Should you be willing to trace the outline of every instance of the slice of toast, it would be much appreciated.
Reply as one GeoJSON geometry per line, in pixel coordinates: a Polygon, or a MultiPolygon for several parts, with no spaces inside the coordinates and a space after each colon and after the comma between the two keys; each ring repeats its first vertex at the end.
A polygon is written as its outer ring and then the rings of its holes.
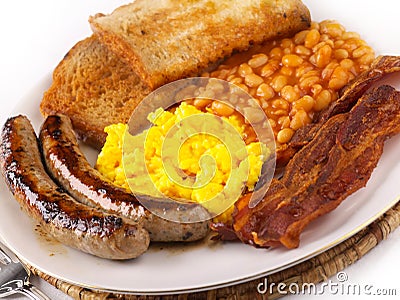
{"type": "Polygon", "coordinates": [[[109,124],[121,122],[126,123],[139,102],[152,91],[144,84],[132,69],[111,52],[93,35],[77,43],[67,54],[53,72],[53,81],[51,86],[44,94],[40,107],[41,113],[45,116],[56,113],[63,113],[71,118],[74,128],[80,138],[96,148],[100,148],[104,142],[107,134],[102,130],[109,124]]]}
{"type": "Polygon", "coordinates": [[[288,35],[307,28],[310,24],[310,13],[306,6],[299,0],[169,0],[137,0],[132,3],[118,8],[108,15],[98,14],[90,18],[91,27],[105,45],[112,51],[127,61],[148,86],[153,89],[172,81],[196,74],[211,64],[231,54],[235,50],[240,51],[248,49],[250,45],[260,43],[279,36],[288,35]]]}

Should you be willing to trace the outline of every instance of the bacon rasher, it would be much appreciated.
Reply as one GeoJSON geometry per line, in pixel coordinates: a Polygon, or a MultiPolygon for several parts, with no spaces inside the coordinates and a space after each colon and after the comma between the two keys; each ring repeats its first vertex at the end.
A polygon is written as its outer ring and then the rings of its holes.
{"type": "Polygon", "coordinates": [[[297,146],[296,152],[287,165],[281,178],[273,180],[263,199],[254,207],[249,207],[250,194],[244,196],[235,205],[232,229],[214,224],[214,229],[219,232],[219,239],[230,239],[235,237],[246,243],[259,247],[266,247],[282,245],[288,248],[298,248],[301,233],[308,224],[316,218],[333,210],[351,194],[365,186],[381,156],[385,140],[400,132],[400,92],[389,86],[383,85],[366,92],[369,86],[385,74],[400,70],[400,57],[380,57],[374,64],[375,69],[365,72],[343,91],[343,96],[334,104],[320,115],[318,121],[314,123],[307,137],[302,144],[297,146]]]}

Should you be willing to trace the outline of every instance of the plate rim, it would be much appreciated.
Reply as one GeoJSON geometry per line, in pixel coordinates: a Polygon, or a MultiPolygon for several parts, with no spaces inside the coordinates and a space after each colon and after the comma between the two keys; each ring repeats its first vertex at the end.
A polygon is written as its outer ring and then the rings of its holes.
{"type": "Polygon", "coordinates": [[[96,292],[101,292],[132,295],[158,296],[175,294],[176,295],[195,292],[202,292],[220,288],[227,287],[259,279],[264,277],[287,269],[312,258],[328,250],[353,236],[371,224],[382,216],[399,202],[400,202],[400,195],[393,200],[383,209],[354,229],[328,244],[297,260],[273,269],[236,280],[228,281],[195,288],[180,289],[159,291],[143,291],[110,289],[99,286],[86,284],[71,280],[59,275],[55,274],[52,272],[47,272],[46,269],[34,263],[30,262],[22,255],[0,235],[0,240],[15,253],[26,264],[53,278],[78,287],[89,289],[96,292]]]}

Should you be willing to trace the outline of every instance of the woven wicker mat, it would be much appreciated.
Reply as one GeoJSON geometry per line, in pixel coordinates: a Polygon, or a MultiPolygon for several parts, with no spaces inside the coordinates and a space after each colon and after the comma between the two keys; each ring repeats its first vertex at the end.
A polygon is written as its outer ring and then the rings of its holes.
{"type": "MultiPolygon", "coordinates": [[[[380,218],[353,236],[332,248],[306,261],[287,269],[270,275],[266,277],[267,282],[274,282],[276,287],[280,282],[284,282],[287,288],[291,283],[296,283],[299,287],[304,283],[318,283],[326,280],[360,259],[384,239],[400,225],[400,200],[396,205],[389,210],[380,218]]],[[[257,292],[257,287],[262,280],[260,279],[237,285],[208,291],[170,296],[146,296],[120,295],[101,292],[97,292],[69,284],[51,277],[33,268],[32,272],[46,280],[57,288],[75,299],[83,300],[96,299],[121,299],[154,300],[163,299],[167,300],[178,299],[255,299],[276,299],[282,296],[282,292],[273,291],[262,295],[257,292]]]]}

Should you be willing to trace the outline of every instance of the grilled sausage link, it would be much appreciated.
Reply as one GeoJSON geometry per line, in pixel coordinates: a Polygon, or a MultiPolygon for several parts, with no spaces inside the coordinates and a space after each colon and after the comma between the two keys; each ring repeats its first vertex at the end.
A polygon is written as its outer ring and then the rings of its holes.
{"type": "Polygon", "coordinates": [[[21,115],[7,120],[3,128],[1,137],[0,156],[1,169],[7,185],[22,208],[51,235],[60,242],[64,244],[99,257],[111,259],[128,259],[137,257],[147,250],[149,243],[149,235],[142,225],[133,221],[127,222],[121,218],[100,211],[78,202],[65,192],[48,176],[42,162],[37,138],[30,122],[26,117],[21,115]]]}
{"type": "Polygon", "coordinates": [[[41,142],[45,164],[55,180],[75,198],[84,204],[143,223],[145,229],[149,231],[151,241],[194,241],[204,238],[209,232],[209,221],[193,221],[207,215],[207,211],[199,205],[181,205],[156,198],[148,197],[146,201],[157,207],[160,212],[172,214],[173,219],[181,222],[173,222],[156,215],[145,209],[134,195],[108,181],[103,175],[91,166],[80,149],[70,119],[64,115],[55,115],[47,117],[42,126],[39,137],[41,142]]]}

